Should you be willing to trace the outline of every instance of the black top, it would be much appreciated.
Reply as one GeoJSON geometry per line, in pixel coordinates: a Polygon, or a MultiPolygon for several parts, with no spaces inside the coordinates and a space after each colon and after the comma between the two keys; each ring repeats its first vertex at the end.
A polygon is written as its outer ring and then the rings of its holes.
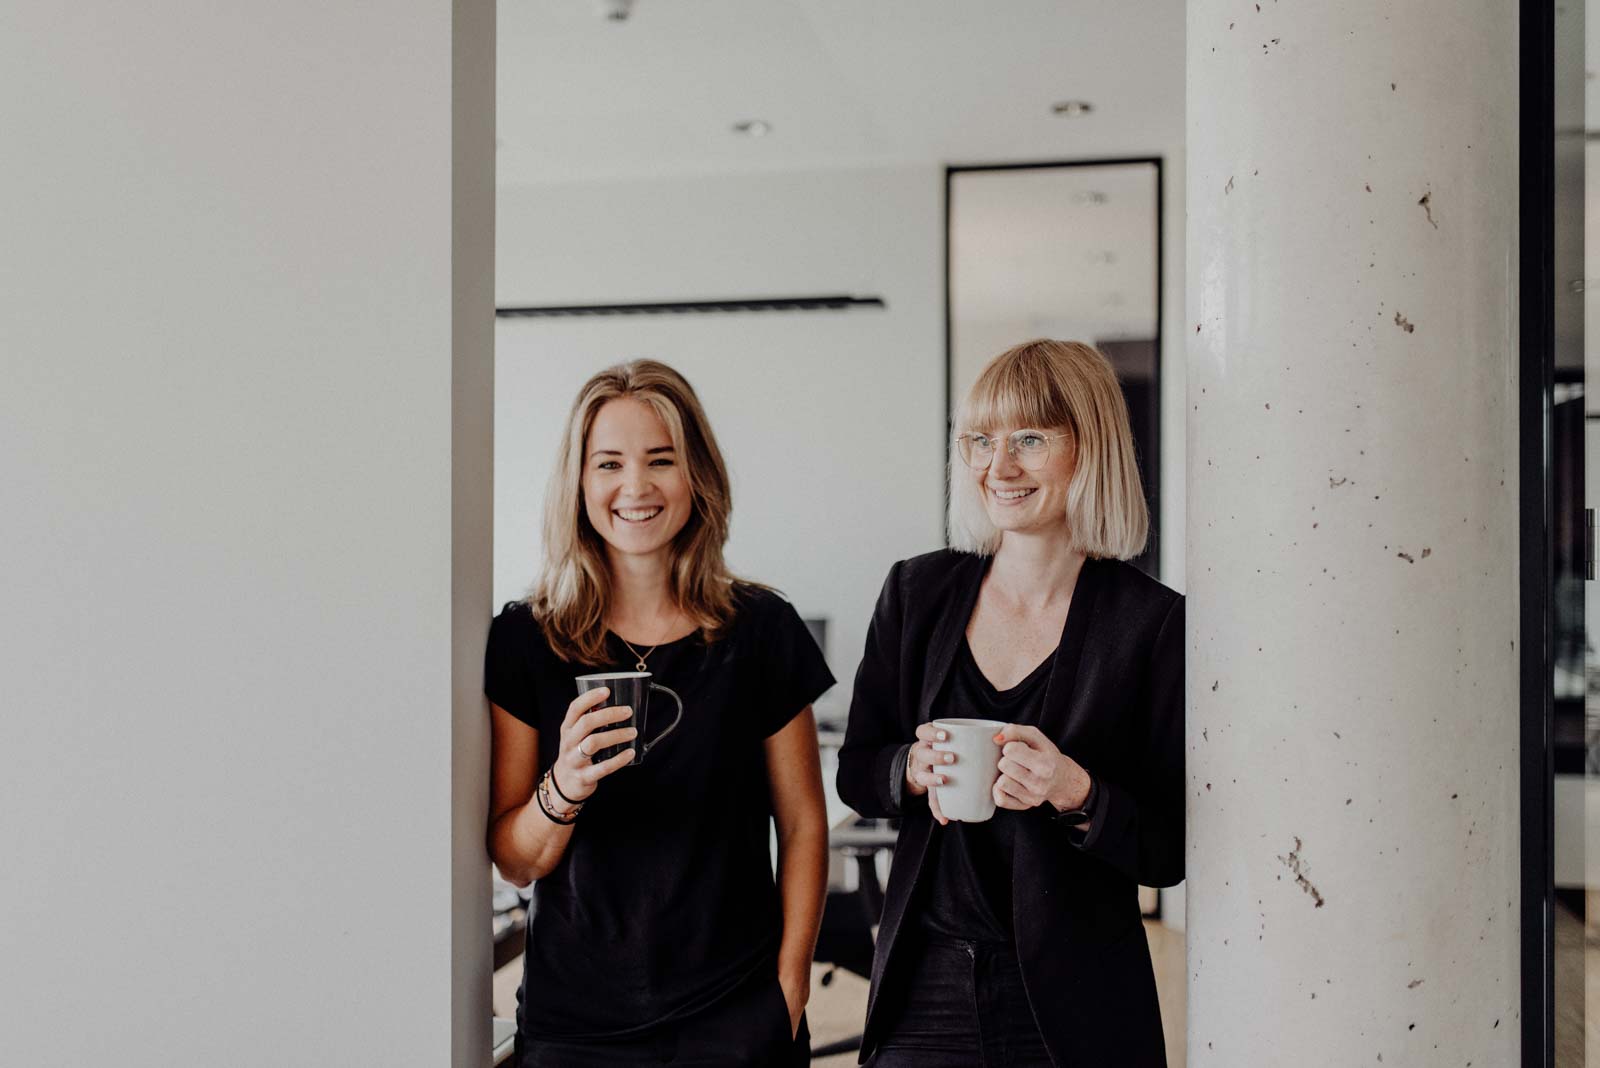
{"type": "MultiPolygon", "coordinates": [[[[740,586],[736,619],[722,639],[709,645],[696,635],[657,647],[646,661],[655,681],[674,690],[684,702],[683,720],[636,766],[624,767],[605,779],[583,808],[560,863],[535,885],[518,1016],[522,1033],[534,1037],[599,1038],[633,1036],[714,1003],[759,969],[774,969],[783,920],[770,854],[771,805],[762,744],[834,683],[816,643],[791,605],[769,590],[740,586]]],[[[512,602],[494,620],[488,640],[485,690],[490,700],[538,730],[540,773],[558,754],[560,723],[577,692],[574,677],[599,670],[634,670],[637,658],[612,634],[609,664],[570,664],[554,655],[525,602],[512,602]]]]}
{"type": "MultiPolygon", "coordinates": [[[[1159,1008],[1138,902],[1137,886],[1171,886],[1184,878],[1184,598],[1126,563],[1091,558],[1083,565],[1043,697],[1039,729],[1088,771],[1094,783],[1091,828],[1083,835],[1042,809],[1014,814],[1011,907],[1018,961],[1033,1014],[1055,1063],[1147,1068],[1166,1064],[1159,1008]]],[[[928,722],[950,671],[988,566],[988,558],[943,550],[897,563],[890,571],[875,609],[855,685],[837,779],[840,797],[864,817],[903,817],[876,944],[862,1056],[870,1057],[882,1036],[884,982],[894,982],[905,951],[901,934],[930,870],[925,863],[934,826],[925,798],[903,792],[893,770],[920,723],[928,722]]]]}
{"type": "MultiPolygon", "coordinates": [[[[931,832],[927,897],[919,917],[919,925],[928,932],[945,937],[1010,945],[1012,939],[1011,880],[1014,821],[1021,813],[998,807],[990,820],[979,823],[953,821],[931,832]]],[[[977,665],[966,639],[962,639],[948,684],[935,705],[935,718],[981,718],[1007,723],[1038,724],[1054,656],[1046,657],[1024,680],[1006,691],[997,690],[977,665]]]]}

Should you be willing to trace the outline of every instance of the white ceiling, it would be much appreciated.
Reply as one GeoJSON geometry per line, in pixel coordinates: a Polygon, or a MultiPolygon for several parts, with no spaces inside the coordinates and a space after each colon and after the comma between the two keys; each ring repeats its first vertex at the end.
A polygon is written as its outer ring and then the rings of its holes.
{"type": "Polygon", "coordinates": [[[1166,154],[1183,143],[1184,0],[1120,0],[1114,3],[953,0],[638,0],[628,21],[603,19],[596,0],[500,0],[498,82],[499,185],[696,174],[882,165],[1027,161],[1166,154]],[[1078,118],[1057,117],[1050,105],[1071,98],[1091,101],[1094,113],[1078,118]],[[746,119],[764,119],[773,129],[764,139],[736,136],[729,127],[746,119]]]}

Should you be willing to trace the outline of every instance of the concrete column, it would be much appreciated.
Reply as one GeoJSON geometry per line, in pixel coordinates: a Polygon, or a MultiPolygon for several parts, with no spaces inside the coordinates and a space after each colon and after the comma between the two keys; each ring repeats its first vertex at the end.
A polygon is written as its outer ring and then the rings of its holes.
{"type": "Polygon", "coordinates": [[[1516,4],[1509,0],[1321,3],[1190,0],[1188,7],[1188,517],[1189,669],[1189,1065],[1508,1065],[1518,1060],[1516,426],[1516,4]]]}

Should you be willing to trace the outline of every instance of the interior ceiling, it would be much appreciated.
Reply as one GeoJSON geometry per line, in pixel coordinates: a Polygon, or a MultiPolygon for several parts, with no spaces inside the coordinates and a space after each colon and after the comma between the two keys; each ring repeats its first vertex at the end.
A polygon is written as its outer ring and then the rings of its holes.
{"type": "Polygon", "coordinates": [[[969,0],[637,0],[627,21],[604,18],[604,0],[504,0],[499,6],[498,85],[498,181],[500,186],[693,174],[889,165],[926,165],[1164,155],[1182,146],[1185,14],[1183,0],[1120,0],[1115,4],[1037,0],[1010,0],[1001,6],[969,0]],[[732,133],[732,124],[752,118],[771,123],[771,134],[757,139],[732,133]],[[1053,103],[1085,99],[1095,106],[1091,115],[1057,117],[1053,103]]]}

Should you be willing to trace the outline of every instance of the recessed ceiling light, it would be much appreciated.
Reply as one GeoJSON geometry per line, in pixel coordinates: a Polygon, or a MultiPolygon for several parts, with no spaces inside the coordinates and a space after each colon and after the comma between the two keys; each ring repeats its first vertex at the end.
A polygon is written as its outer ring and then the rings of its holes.
{"type": "Polygon", "coordinates": [[[1077,100],[1068,100],[1055,103],[1052,107],[1053,114],[1070,117],[1085,116],[1093,111],[1093,105],[1087,101],[1077,100]]]}
{"type": "Polygon", "coordinates": [[[733,132],[746,136],[759,138],[768,135],[772,130],[772,125],[764,120],[753,119],[735,123],[732,127],[733,132]]]}

